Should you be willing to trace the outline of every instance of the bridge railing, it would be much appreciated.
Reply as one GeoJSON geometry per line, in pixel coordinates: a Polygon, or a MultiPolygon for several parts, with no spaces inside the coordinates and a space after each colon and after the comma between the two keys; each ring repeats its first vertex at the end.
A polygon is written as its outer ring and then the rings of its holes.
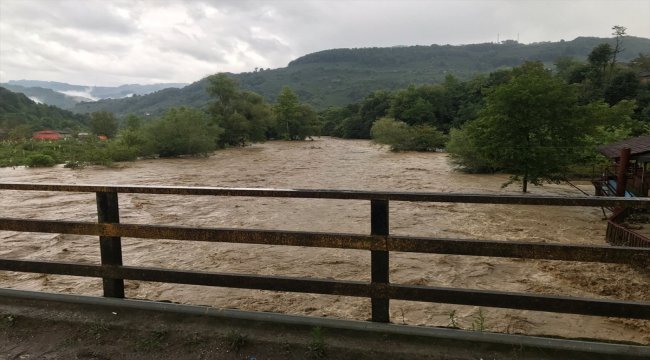
{"type": "Polygon", "coordinates": [[[625,207],[650,208],[650,199],[636,198],[566,197],[469,194],[318,190],[298,190],[234,188],[146,186],[127,186],[0,183],[0,190],[96,193],[98,221],[94,222],[0,218],[0,230],[11,231],[70,234],[98,236],[100,240],[101,264],[93,265],[76,263],[0,258],[0,270],[103,278],[104,297],[124,298],[124,280],[133,280],[224,287],[335,295],[371,298],[373,322],[390,322],[389,309],[391,299],[577,314],[612,317],[650,319],[650,302],[545,295],[485,290],[394,284],[389,279],[389,252],[404,252],[606,263],[629,264],[650,267],[650,249],[630,247],[570,245],[524,242],[397,236],[389,234],[389,204],[395,201],[557,206],[625,207]],[[371,232],[367,234],[351,234],[312,232],[127,224],[120,223],[118,193],[224,196],[357,200],[369,201],[371,232]],[[274,245],[366,250],[371,252],[371,282],[212,272],[187,271],[122,265],[121,237],[274,245]]]}

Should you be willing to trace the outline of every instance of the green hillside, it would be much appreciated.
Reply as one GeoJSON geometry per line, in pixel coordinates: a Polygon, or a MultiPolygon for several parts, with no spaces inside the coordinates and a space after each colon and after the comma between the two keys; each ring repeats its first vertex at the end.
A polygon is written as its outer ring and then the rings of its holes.
{"type": "Polygon", "coordinates": [[[20,85],[8,84],[2,84],[1,86],[13,92],[20,93],[25,95],[36,102],[55,106],[64,109],[69,110],[74,108],[76,104],[82,101],[91,101],[91,99],[81,97],[65,95],[65,94],[47,88],[37,87],[25,87],[20,85]]]}
{"type": "Polygon", "coordinates": [[[20,129],[21,135],[31,134],[31,131],[46,129],[58,129],[56,130],[86,128],[88,120],[86,115],[76,114],[53,106],[36,103],[23,94],[19,93],[15,93],[0,86],[0,131],[1,135],[7,135],[16,129],[20,129]]]}
{"type": "MultiPolygon", "coordinates": [[[[596,45],[605,42],[613,44],[615,39],[581,37],[571,41],[537,43],[526,45],[510,40],[499,44],[491,43],[455,46],[443,45],[325,50],[298,58],[284,68],[237,74],[232,75],[240,82],[242,89],[250,90],[264,96],[267,101],[273,102],[284,85],[289,86],[306,102],[318,109],[357,102],[374,90],[393,90],[406,87],[411,84],[439,83],[449,73],[461,79],[468,79],[477,74],[516,66],[527,60],[538,60],[551,67],[554,61],[561,57],[573,57],[583,61],[596,45]]],[[[210,101],[205,89],[205,78],[181,89],[167,89],[143,96],[76,104],[74,111],[83,113],[104,110],[111,111],[121,116],[131,113],[158,115],[168,108],[175,106],[203,107],[210,101]]],[[[640,53],[650,53],[650,39],[634,37],[624,37],[624,50],[619,56],[619,60],[624,62],[633,59],[640,53]]]]}

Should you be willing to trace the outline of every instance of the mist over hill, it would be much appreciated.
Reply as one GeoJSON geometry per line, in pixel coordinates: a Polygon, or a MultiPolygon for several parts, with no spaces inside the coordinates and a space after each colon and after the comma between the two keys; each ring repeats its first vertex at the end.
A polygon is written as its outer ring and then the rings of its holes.
{"type": "Polygon", "coordinates": [[[4,87],[0,87],[0,133],[4,135],[8,131],[22,126],[24,133],[30,136],[32,130],[53,129],[66,130],[86,128],[88,124],[88,116],[61,109],[55,106],[38,103],[29,98],[24,94],[8,90],[4,87]]]}
{"type": "MultiPolygon", "coordinates": [[[[614,38],[579,37],[571,41],[548,42],[523,44],[509,39],[503,42],[452,46],[447,45],[414,46],[379,48],[333,49],[305,55],[289,63],[287,67],[275,69],[257,69],[253,72],[232,74],[240,83],[242,88],[259,94],[272,103],[284,85],[289,86],[298,94],[301,100],[319,109],[356,102],[374,90],[393,90],[413,85],[441,82],[449,73],[461,79],[468,79],[478,74],[490,72],[502,68],[511,68],[529,60],[541,61],[551,68],[554,61],[562,57],[571,57],[584,61],[595,46],[602,43],[614,44],[614,38]]],[[[77,103],[72,110],[80,113],[108,110],[121,117],[130,113],[158,115],[174,106],[203,107],[211,100],[205,90],[206,78],[182,88],[167,88],[145,95],[135,95],[119,99],[106,99],[94,102],[77,103]]],[[[641,53],[650,54],[650,39],[628,36],[623,41],[623,51],[618,58],[622,62],[630,61],[641,53]]]]}
{"type": "Polygon", "coordinates": [[[32,80],[12,80],[0,85],[12,91],[24,94],[36,102],[52,105],[68,110],[73,110],[76,104],[83,102],[90,102],[105,99],[118,99],[136,95],[144,95],[167,88],[180,88],[186,86],[186,83],[162,83],[145,85],[133,84],[122,85],[113,87],[105,86],[92,86],[76,85],[59,82],[32,80]]]}
{"type": "Polygon", "coordinates": [[[25,87],[11,82],[9,83],[1,84],[2,87],[17,93],[22,93],[34,102],[39,103],[56,106],[62,109],[70,110],[74,108],[77,103],[84,101],[92,101],[95,99],[79,96],[72,96],[50,89],[36,86],[32,87],[25,87]]]}

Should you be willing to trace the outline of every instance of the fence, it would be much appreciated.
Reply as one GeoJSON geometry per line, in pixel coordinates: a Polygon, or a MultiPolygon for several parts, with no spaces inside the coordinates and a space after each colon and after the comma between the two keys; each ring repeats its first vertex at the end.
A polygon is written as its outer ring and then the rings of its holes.
{"type": "Polygon", "coordinates": [[[428,193],[382,192],[327,190],[293,190],[192,187],[72,185],[9,183],[0,183],[0,190],[31,191],[55,191],[96,193],[98,222],[85,222],[0,218],[0,230],[26,232],[57,233],[100,236],[101,265],[0,258],[0,270],[103,278],[104,297],[124,298],[124,280],[134,280],[238,288],[362,297],[371,298],[373,322],[389,322],[390,299],[529,310],[613,317],[650,319],[650,303],[509,292],[395,284],[389,281],[389,251],[570,261],[627,264],[650,266],[650,249],[629,247],[566,245],[540,243],[395,236],[389,234],[389,205],[391,201],[495,204],[650,208],[650,199],[631,198],[565,197],[428,193]],[[287,231],[120,224],[118,197],[120,193],[226,196],[357,200],[370,201],[371,231],[368,235],[287,231]],[[145,267],[123,266],[122,261],[121,237],[296,246],[367,250],[371,252],[371,282],[207,272],[183,271],[145,267]]]}
{"type": "Polygon", "coordinates": [[[608,243],[617,246],[625,246],[650,248],[650,239],[644,235],[640,234],[633,229],[626,227],[623,223],[630,214],[630,208],[625,208],[623,209],[616,209],[613,215],[607,219],[606,239],[608,243]]]}

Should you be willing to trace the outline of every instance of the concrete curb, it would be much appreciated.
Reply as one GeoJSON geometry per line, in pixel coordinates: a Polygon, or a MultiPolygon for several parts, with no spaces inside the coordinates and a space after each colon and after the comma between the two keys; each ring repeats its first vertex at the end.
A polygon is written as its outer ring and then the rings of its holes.
{"type": "Polygon", "coordinates": [[[227,309],[219,309],[206,306],[187,305],[152,301],[124,299],[50,293],[8,289],[0,289],[0,299],[28,300],[42,302],[83,305],[100,308],[139,310],[170,314],[207,317],[221,320],[272,324],[305,328],[321,327],[335,333],[342,333],[372,334],[380,336],[412,337],[428,339],[437,341],[441,340],[454,343],[495,345],[516,348],[527,348],[552,352],[589,354],[604,358],[650,358],[650,347],[648,346],[550,338],[531,336],[492,333],[440,328],[366,322],[362,321],[321,318],[273,313],[244,311],[227,309]]]}

